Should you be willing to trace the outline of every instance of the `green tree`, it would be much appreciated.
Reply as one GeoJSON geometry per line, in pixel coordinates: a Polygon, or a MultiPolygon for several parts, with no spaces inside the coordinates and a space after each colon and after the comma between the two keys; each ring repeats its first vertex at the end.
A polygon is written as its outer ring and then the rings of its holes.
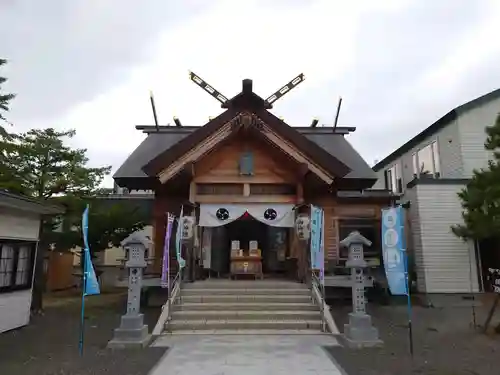
{"type": "Polygon", "coordinates": [[[95,168],[89,167],[85,149],[73,149],[65,143],[76,134],[74,130],[58,131],[52,128],[47,129],[34,129],[24,133],[15,135],[4,143],[3,152],[4,157],[2,169],[9,172],[8,178],[0,178],[0,187],[14,192],[64,205],[66,209],[66,215],[44,218],[41,228],[41,235],[36,262],[32,309],[36,312],[42,310],[42,299],[45,283],[43,268],[43,259],[48,248],[53,246],[61,252],[82,245],[81,218],[84,207],[88,202],[92,203],[90,232],[92,251],[103,250],[120,242],[120,238],[124,237],[144,225],[142,219],[135,210],[125,206],[105,207],[101,200],[88,198],[104,192],[101,185],[105,176],[110,172],[110,166],[95,168]]]}
{"type": "Polygon", "coordinates": [[[66,196],[58,199],[67,209],[63,222],[51,223],[52,228],[56,227],[62,227],[62,230],[54,230],[50,231],[50,237],[47,241],[55,246],[55,250],[64,251],[78,246],[82,249],[84,247],[82,233],[82,214],[88,203],[89,206],[89,217],[88,240],[91,255],[93,256],[98,252],[103,251],[109,248],[119,246],[122,240],[132,233],[143,228],[149,219],[146,211],[139,206],[135,205],[133,201],[127,200],[118,203],[114,200],[109,200],[104,197],[84,198],[72,197],[66,196]]]}
{"type": "MultiPolygon", "coordinates": [[[[2,125],[7,122],[7,121],[4,115],[9,109],[8,104],[13,99],[15,95],[11,94],[7,94],[3,92],[2,88],[2,84],[6,82],[6,78],[0,76],[0,186],[4,186],[8,184],[9,181],[12,181],[12,171],[6,163],[8,152],[11,145],[10,141],[13,139],[13,135],[8,132],[2,125]]],[[[0,59],[0,67],[6,63],[6,59],[0,59]]]]}
{"type": "MultiPolygon", "coordinates": [[[[7,121],[4,115],[5,112],[8,112],[9,108],[9,102],[16,96],[13,94],[9,94],[3,93],[2,88],[2,84],[6,82],[7,78],[0,76],[0,120],[4,122],[8,122],[7,121]]],[[[0,142],[4,138],[8,138],[9,134],[0,123],[0,142]]],[[[0,67],[8,62],[6,60],[0,58],[0,67]]]]}
{"type": "Polygon", "coordinates": [[[464,224],[454,225],[451,230],[459,237],[466,239],[480,240],[495,237],[500,239],[500,114],[499,114],[494,125],[486,127],[485,131],[487,136],[485,143],[485,149],[493,153],[493,158],[489,161],[488,167],[473,171],[473,176],[471,180],[463,190],[458,194],[463,208],[463,215],[464,224]]]}

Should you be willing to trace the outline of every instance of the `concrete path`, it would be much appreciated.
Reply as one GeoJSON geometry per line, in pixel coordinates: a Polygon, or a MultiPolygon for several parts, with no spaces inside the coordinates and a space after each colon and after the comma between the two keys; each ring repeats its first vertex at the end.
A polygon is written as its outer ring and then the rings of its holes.
{"type": "Polygon", "coordinates": [[[345,375],[330,358],[322,347],[339,345],[334,337],[327,335],[204,335],[181,335],[177,336],[164,336],[157,339],[153,346],[167,346],[171,348],[149,375],[279,375],[290,375],[295,374],[306,375],[345,375]]]}

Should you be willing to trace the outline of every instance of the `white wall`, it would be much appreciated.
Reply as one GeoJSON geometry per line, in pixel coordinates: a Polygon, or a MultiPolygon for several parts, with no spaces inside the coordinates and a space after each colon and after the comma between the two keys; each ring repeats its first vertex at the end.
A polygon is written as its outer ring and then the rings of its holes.
{"type": "Polygon", "coordinates": [[[26,290],[2,294],[0,294],[0,333],[29,324],[31,301],[31,288],[30,290],[26,290]]]}
{"type": "MultiPolygon", "coordinates": [[[[3,293],[0,293],[0,333],[9,330],[23,326],[29,323],[31,302],[31,288],[27,290],[3,293]]],[[[0,208],[0,239],[15,239],[36,241],[38,238],[40,221],[40,217],[35,214],[29,214],[15,210],[0,208]]]]}

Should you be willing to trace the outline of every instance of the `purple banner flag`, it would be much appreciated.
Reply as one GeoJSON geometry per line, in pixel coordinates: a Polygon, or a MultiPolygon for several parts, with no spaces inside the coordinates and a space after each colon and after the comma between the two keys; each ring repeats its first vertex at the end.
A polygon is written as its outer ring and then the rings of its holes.
{"type": "Polygon", "coordinates": [[[166,227],[165,236],[164,248],[162,265],[161,286],[163,288],[167,288],[170,292],[170,241],[172,228],[173,226],[174,216],[168,213],[167,216],[167,223],[166,227]]]}

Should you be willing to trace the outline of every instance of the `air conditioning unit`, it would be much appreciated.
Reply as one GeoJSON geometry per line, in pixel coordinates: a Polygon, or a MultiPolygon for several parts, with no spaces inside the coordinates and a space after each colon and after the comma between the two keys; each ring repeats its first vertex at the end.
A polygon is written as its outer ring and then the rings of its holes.
{"type": "Polygon", "coordinates": [[[295,222],[295,227],[297,235],[300,240],[308,240],[310,237],[311,228],[310,223],[310,219],[308,215],[306,214],[299,214],[295,222]]]}

